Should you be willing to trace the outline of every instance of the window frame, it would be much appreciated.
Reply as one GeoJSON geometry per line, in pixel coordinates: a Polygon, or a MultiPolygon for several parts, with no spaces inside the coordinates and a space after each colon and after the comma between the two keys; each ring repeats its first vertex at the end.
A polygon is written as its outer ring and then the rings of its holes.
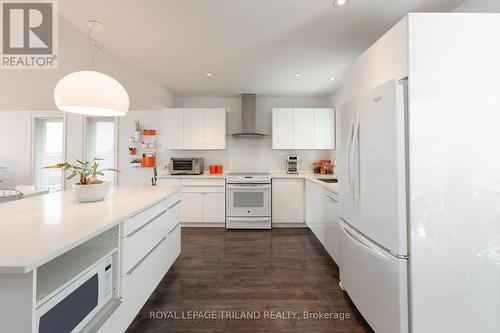
{"type": "MultiPolygon", "coordinates": [[[[83,116],[83,155],[86,160],[88,157],[88,138],[89,140],[88,133],[88,123],[89,119],[100,119],[98,118],[107,119],[113,119],[114,127],[114,155],[113,168],[118,169],[118,137],[119,139],[118,132],[119,128],[118,123],[118,117],[113,117],[105,116],[107,117],[93,116],[83,116]]],[[[118,185],[118,174],[114,174],[113,181],[112,185],[118,185]]]]}
{"type": "MultiPolygon", "coordinates": [[[[31,149],[30,156],[31,154],[30,167],[30,183],[35,185],[38,190],[37,177],[37,170],[36,166],[37,162],[37,152],[36,145],[37,147],[36,124],[36,119],[58,119],[62,120],[63,126],[62,151],[62,162],[66,162],[67,132],[67,115],[62,113],[54,112],[38,112],[31,115],[31,149]]],[[[61,171],[61,191],[64,191],[66,188],[66,173],[63,171],[61,171]]]]}

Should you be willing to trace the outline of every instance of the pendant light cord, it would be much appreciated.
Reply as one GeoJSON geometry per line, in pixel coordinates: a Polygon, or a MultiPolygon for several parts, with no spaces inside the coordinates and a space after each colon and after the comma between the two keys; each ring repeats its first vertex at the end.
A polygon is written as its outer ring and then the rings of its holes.
{"type": "Polygon", "coordinates": [[[93,44],[95,49],[94,53],[92,57],[92,65],[95,65],[95,59],[96,57],[103,48],[103,45],[96,39],[92,36],[92,31],[93,33],[94,29],[92,26],[91,28],[89,28],[88,34],[87,34],[93,44]]]}

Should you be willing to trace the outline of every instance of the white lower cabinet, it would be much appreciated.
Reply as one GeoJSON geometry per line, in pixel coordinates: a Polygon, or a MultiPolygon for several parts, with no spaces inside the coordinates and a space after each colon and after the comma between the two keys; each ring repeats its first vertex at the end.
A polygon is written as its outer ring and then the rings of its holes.
{"type": "Polygon", "coordinates": [[[306,195],[306,224],[315,235],[320,242],[324,245],[325,243],[325,228],[324,224],[323,199],[324,188],[322,186],[311,181],[306,181],[306,195]]]}
{"type": "Polygon", "coordinates": [[[195,192],[183,192],[182,195],[181,218],[181,222],[199,223],[203,222],[203,194],[195,192]]]}
{"type": "Polygon", "coordinates": [[[202,221],[208,223],[225,223],[225,192],[208,192],[203,194],[203,198],[202,202],[203,206],[202,215],[203,218],[202,221]]]}
{"type": "Polygon", "coordinates": [[[335,262],[340,266],[340,228],[339,224],[340,210],[337,194],[325,190],[324,193],[323,203],[324,207],[324,247],[335,262]]]}
{"type": "Polygon", "coordinates": [[[182,186],[182,192],[181,215],[180,219],[184,226],[194,226],[198,227],[209,226],[224,226],[225,222],[225,179],[219,178],[214,179],[206,178],[170,178],[159,180],[159,186],[182,186]]]}
{"type": "Polygon", "coordinates": [[[123,222],[122,227],[122,264],[120,276],[122,280],[121,291],[121,303],[107,320],[103,324],[98,331],[103,333],[112,332],[125,332],[127,328],[163,278],[180,253],[181,249],[180,237],[181,231],[179,218],[180,214],[180,194],[177,194],[147,209],[141,213],[123,222]],[[138,223],[137,216],[152,216],[150,219],[143,219],[142,224],[138,223]]]}
{"type": "Polygon", "coordinates": [[[304,222],[304,179],[272,179],[272,221],[273,227],[284,227],[303,226],[304,222]]]}

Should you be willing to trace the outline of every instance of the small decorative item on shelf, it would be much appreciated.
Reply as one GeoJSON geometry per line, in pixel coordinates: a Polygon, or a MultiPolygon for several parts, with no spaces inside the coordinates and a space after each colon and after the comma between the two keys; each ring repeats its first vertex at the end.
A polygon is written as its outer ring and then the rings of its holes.
{"type": "Polygon", "coordinates": [[[143,152],[142,163],[142,167],[152,167],[156,166],[156,160],[154,152],[145,152],[144,154],[143,152]]]}
{"type": "Polygon", "coordinates": [[[132,159],[129,163],[130,166],[136,168],[142,167],[141,166],[141,159],[137,158],[133,158],[135,159],[132,159]]]}
{"type": "Polygon", "coordinates": [[[141,140],[142,127],[142,123],[138,119],[134,121],[135,130],[134,131],[134,141],[136,142],[140,142],[141,140]]]}
{"type": "Polygon", "coordinates": [[[148,136],[152,136],[156,135],[156,130],[154,130],[148,129],[150,130],[144,129],[143,131],[143,135],[148,136]]]}
{"type": "Polygon", "coordinates": [[[66,179],[71,179],[79,175],[79,182],[73,185],[76,198],[79,202],[94,202],[103,200],[109,191],[110,187],[110,183],[107,181],[99,180],[97,176],[103,176],[105,171],[120,172],[116,169],[110,168],[100,168],[100,165],[98,161],[104,160],[100,158],[94,158],[91,162],[76,160],[77,164],[61,163],[45,167],[44,169],[55,168],[62,169],[63,171],[67,170],[71,170],[71,175],[66,179]]]}
{"type": "Polygon", "coordinates": [[[130,155],[136,155],[136,153],[137,149],[134,147],[129,147],[129,151],[130,155]]]}

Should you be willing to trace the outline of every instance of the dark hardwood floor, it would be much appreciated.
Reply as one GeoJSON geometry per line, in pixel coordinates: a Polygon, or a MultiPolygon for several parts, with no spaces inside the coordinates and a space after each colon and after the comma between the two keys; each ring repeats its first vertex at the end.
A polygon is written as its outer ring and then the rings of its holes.
{"type": "Polygon", "coordinates": [[[339,276],[338,268],[309,229],[274,229],[270,231],[227,231],[221,228],[182,228],[182,253],[126,332],[318,332],[372,332],[346,294],[338,288],[339,276]],[[303,312],[334,313],[330,316],[344,316],[344,320],[336,319],[306,319],[303,312]],[[286,316],[288,311],[297,312],[296,317],[271,319],[271,313],[278,317],[278,312],[286,316]],[[242,311],[252,311],[255,319],[242,319],[242,311]],[[189,319],[197,315],[193,311],[203,312],[203,318],[189,319]],[[230,316],[220,311],[231,311],[230,316]],[[179,317],[165,319],[161,316],[179,317]]]}

